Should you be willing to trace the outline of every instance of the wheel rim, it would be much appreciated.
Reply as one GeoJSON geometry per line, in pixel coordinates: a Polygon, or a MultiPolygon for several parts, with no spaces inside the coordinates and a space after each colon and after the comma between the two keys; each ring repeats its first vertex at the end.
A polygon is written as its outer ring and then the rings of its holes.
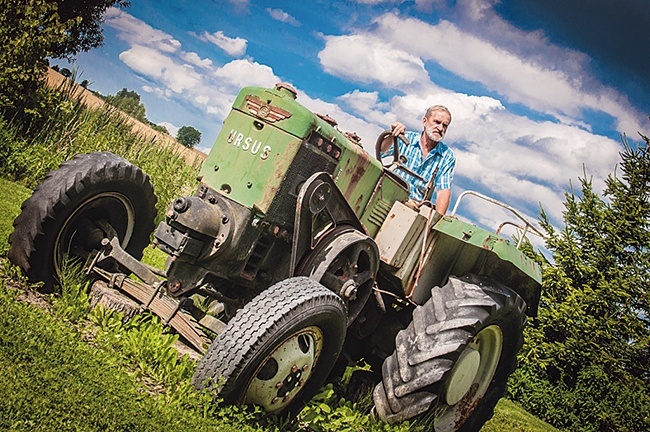
{"type": "Polygon", "coordinates": [[[260,406],[267,412],[273,413],[281,410],[288,406],[296,397],[313,374],[323,348],[323,334],[319,327],[310,326],[295,333],[283,340],[260,364],[244,392],[243,402],[247,404],[255,404],[260,406]]]}
{"type": "Polygon", "coordinates": [[[435,422],[435,428],[437,432],[451,431],[455,430],[467,420],[485,394],[495,374],[501,355],[503,347],[503,335],[499,325],[491,325],[481,330],[464,349],[446,381],[445,388],[441,395],[442,400],[435,422]]]}
{"type": "Polygon", "coordinates": [[[352,323],[363,309],[365,303],[371,292],[374,282],[377,269],[376,251],[366,237],[353,230],[345,229],[332,232],[332,240],[324,242],[307,260],[301,267],[299,273],[308,275],[339,295],[344,301],[348,310],[348,325],[352,323]]]}
{"type": "Polygon", "coordinates": [[[68,255],[85,259],[91,251],[101,248],[101,238],[109,238],[116,233],[122,248],[126,248],[130,241],[135,227],[135,212],[132,204],[126,196],[117,192],[106,192],[89,198],[76,208],[66,219],[57,234],[54,245],[53,263],[56,274],[61,274],[64,257],[68,255]]]}

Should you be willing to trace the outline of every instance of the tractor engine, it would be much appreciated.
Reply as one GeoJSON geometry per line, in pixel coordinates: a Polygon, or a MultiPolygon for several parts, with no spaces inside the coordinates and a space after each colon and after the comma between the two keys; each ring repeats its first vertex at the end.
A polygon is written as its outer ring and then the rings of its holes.
{"type": "MultiPolygon", "coordinates": [[[[200,173],[201,185],[193,196],[177,198],[169,207],[165,219],[156,230],[154,243],[170,255],[167,266],[168,288],[175,295],[183,294],[215,279],[240,286],[262,289],[293,274],[290,256],[311,250],[314,244],[304,245],[297,252],[294,237],[298,231],[296,217],[301,189],[314,173],[327,173],[335,184],[337,205],[363,223],[362,231],[374,236],[387,215],[391,205],[396,199],[405,200],[408,194],[391,179],[385,179],[381,164],[362,149],[355,134],[344,134],[336,126],[336,122],[330,116],[314,114],[296,101],[296,91],[286,84],[279,84],[273,89],[249,87],[241,91],[200,173]]],[[[339,224],[336,216],[323,211],[320,223],[325,230],[339,224]]]]}

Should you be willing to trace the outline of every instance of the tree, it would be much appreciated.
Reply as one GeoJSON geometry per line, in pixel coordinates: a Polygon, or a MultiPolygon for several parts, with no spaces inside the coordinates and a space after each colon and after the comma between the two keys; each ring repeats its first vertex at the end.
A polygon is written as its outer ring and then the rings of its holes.
{"type": "Polygon", "coordinates": [[[102,16],[108,8],[115,5],[122,6],[129,5],[125,0],[29,0],[0,0],[0,57],[0,113],[7,118],[26,115],[38,118],[38,110],[47,112],[46,108],[40,107],[42,85],[44,81],[48,58],[65,57],[69,58],[75,54],[99,46],[103,43],[101,28],[102,16]]]}
{"type": "Polygon", "coordinates": [[[594,192],[591,181],[585,177],[581,181],[581,192],[577,194],[573,191],[565,193],[564,229],[557,231],[543,212],[541,222],[548,234],[547,247],[553,254],[554,264],[546,263],[544,270],[543,302],[537,319],[531,321],[526,335],[527,343],[521,357],[521,367],[515,376],[515,384],[511,393],[528,408],[556,426],[578,431],[650,430],[650,318],[650,298],[648,292],[650,281],[650,154],[648,138],[642,136],[644,143],[632,148],[624,139],[624,150],[621,154],[620,173],[614,172],[608,176],[602,198],[594,192]]]}
{"type": "Polygon", "coordinates": [[[146,115],[146,109],[144,105],[141,101],[141,97],[137,92],[128,90],[127,88],[123,88],[114,95],[110,95],[106,97],[106,102],[114,106],[123,112],[147,124],[146,115]]]}
{"type": "Polygon", "coordinates": [[[196,145],[201,141],[201,132],[191,126],[182,126],[178,131],[176,138],[180,143],[189,148],[192,148],[196,145]]]}
{"type": "Polygon", "coordinates": [[[101,27],[103,14],[110,8],[114,6],[127,7],[130,3],[126,0],[47,0],[47,2],[56,5],[56,9],[60,22],[66,26],[66,38],[57,41],[50,46],[49,56],[61,58],[70,58],[81,52],[85,52],[103,45],[104,41],[103,31],[101,27]]]}
{"type": "Polygon", "coordinates": [[[43,61],[49,54],[49,48],[55,41],[65,39],[66,35],[66,27],[61,24],[55,11],[56,5],[40,0],[25,2],[21,0],[0,0],[0,47],[0,107],[7,117],[23,111],[27,108],[35,105],[38,90],[44,76],[46,65],[43,61]]]}

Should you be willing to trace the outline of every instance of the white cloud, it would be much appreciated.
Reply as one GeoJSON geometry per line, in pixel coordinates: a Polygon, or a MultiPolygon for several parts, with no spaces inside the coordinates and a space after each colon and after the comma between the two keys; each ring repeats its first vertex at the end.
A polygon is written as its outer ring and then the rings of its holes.
{"type": "Polygon", "coordinates": [[[214,33],[204,32],[198,37],[202,40],[210,42],[214,44],[231,56],[241,56],[245,54],[247,47],[247,40],[239,37],[232,38],[227,36],[221,30],[214,33]]]}
{"type": "Polygon", "coordinates": [[[184,52],[181,54],[181,58],[191,64],[203,68],[208,68],[213,65],[211,59],[203,59],[197,54],[193,52],[184,52]]]}
{"type": "Polygon", "coordinates": [[[181,127],[176,126],[173,124],[169,122],[162,122],[157,125],[162,126],[164,126],[167,130],[171,136],[176,137],[179,129],[181,127]]]}
{"type": "Polygon", "coordinates": [[[301,25],[301,24],[296,18],[284,11],[280,9],[266,8],[266,12],[275,20],[292,25],[297,27],[301,25]]]}
{"type": "Polygon", "coordinates": [[[201,75],[195,72],[191,66],[177,63],[170,57],[152,48],[139,45],[134,45],[128,50],[121,53],[118,57],[133,70],[149,78],[159,82],[167,88],[175,93],[179,93],[200,87],[202,82],[201,75]]]}
{"type": "Polygon", "coordinates": [[[247,59],[241,59],[232,61],[214,72],[213,76],[221,82],[226,83],[236,89],[246,86],[257,86],[272,87],[281,80],[275,75],[270,67],[255,62],[247,59]]]}
{"type": "Polygon", "coordinates": [[[169,53],[173,53],[179,50],[181,46],[180,42],[168,34],[160,30],[154,28],[144,22],[121,10],[113,6],[105,12],[104,19],[105,24],[119,31],[118,37],[130,43],[151,47],[159,51],[169,53]]]}
{"type": "Polygon", "coordinates": [[[407,86],[421,80],[428,80],[428,76],[421,59],[404,51],[391,46],[389,42],[363,34],[345,36],[329,36],[325,38],[326,42],[325,48],[317,55],[326,72],[344,78],[363,83],[369,83],[376,82],[389,87],[407,86]]]}
{"type": "Polygon", "coordinates": [[[419,57],[425,61],[434,61],[444,68],[470,81],[480,82],[489,90],[498,92],[510,102],[520,103],[534,110],[554,115],[558,119],[569,118],[579,122],[585,108],[605,112],[616,118],[620,131],[635,131],[643,129],[641,120],[645,118],[633,110],[625,97],[614,90],[596,82],[586,71],[587,56],[576,51],[551,45],[540,32],[524,33],[499,18],[486,21],[485,16],[494,17],[489,3],[478,1],[460,2],[472,24],[466,27],[483,33],[476,35],[448,21],[432,25],[413,18],[406,18],[391,14],[385,14],[376,20],[378,27],[372,35],[390,43],[408,53],[419,57]],[[493,36],[499,40],[493,40],[487,36],[493,36]]]}

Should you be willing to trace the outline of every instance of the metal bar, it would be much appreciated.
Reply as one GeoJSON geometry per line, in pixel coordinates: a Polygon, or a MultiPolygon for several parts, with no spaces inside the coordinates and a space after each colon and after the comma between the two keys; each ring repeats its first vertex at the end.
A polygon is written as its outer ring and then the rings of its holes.
{"type": "Polygon", "coordinates": [[[535,232],[539,237],[545,238],[545,235],[540,231],[530,222],[522,215],[516,210],[510,206],[495,199],[487,196],[475,191],[468,190],[463,192],[458,198],[452,211],[450,216],[455,216],[460,203],[461,199],[467,195],[472,195],[482,199],[496,205],[501,207],[511,212],[519,219],[523,222],[535,232]]]}
{"type": "MultiPolygon", "coordinates": [[[[133,298],[142,304],[145,304],[151,299],[148,309],[161,318],[162,323],[167,323],[173,328],[196,349],[201,353],[205,353],[211,341],[200,328],[192,316],[180,308],[179,301],[168,296],[161,292],[157,292],[156,288],[135,280],[124,278],[120,286],[116,288],[133,298]]],[[[107,281],[115,280],[115,274],[97,267],[92,270],[107,281]]]]}

